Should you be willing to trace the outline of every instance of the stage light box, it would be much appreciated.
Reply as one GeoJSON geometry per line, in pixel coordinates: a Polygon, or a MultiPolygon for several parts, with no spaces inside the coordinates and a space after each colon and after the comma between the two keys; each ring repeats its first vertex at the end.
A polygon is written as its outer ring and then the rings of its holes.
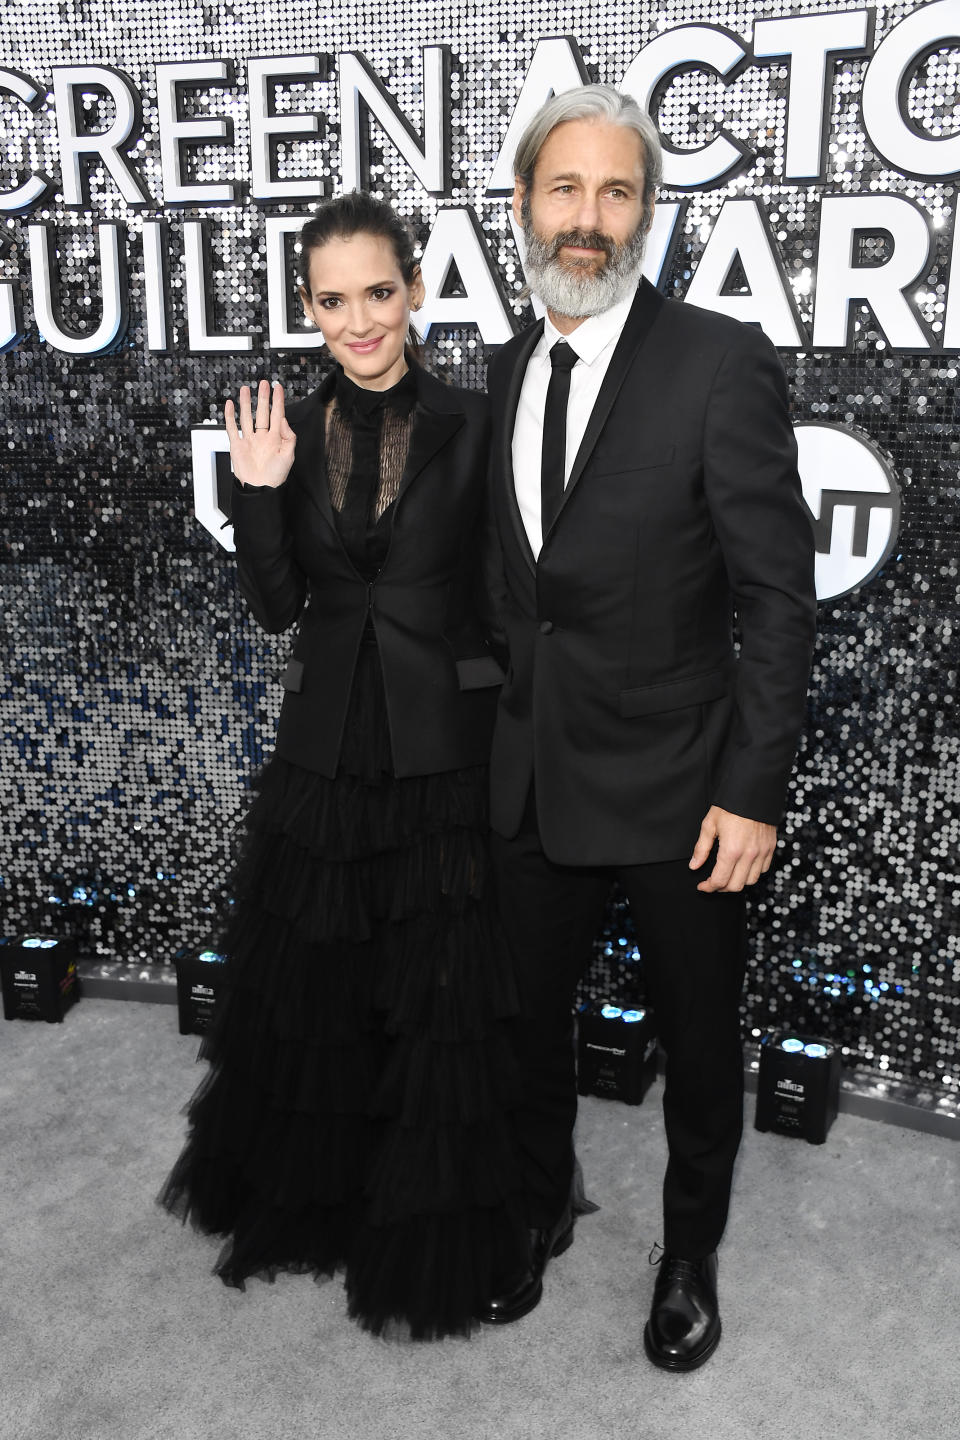
{"type": "Polygon", "coordinates": [[[177,979],[179,1030],[181,1034],[203,1034],[211,1027],[217,991],[222,975],[223,955],[211,949],[191,949],[182,950],[174,957],[177,979]]]}
{"type": "Polygon", "coordinates": [[[62,1022],[65,1012],[79,996],[75,942],[71,939],[31,935],[0,945],[0,979],[5,1019],[36,1019],[54,1023],[62,1022]]]}
{"type": "Polygon", "coordinates": [[[765,1038],[761,1046],[755,1125],[758,1130],[797,1136],[815,1144],[823,1144],[838,1110],[840,1073],[840,1049],[821,1038],[778,1032],[765,1038]]]}
{"type": "Polygon", "coordinates": [[[582,1007],[578,1015],[578,1090],[581,1095],[593,1094],[621,1100],[628,1104],[640,1104],[656,1073],[656,1036],[654,1019],[650,1011],[643,1009],[625,1009],[610,1003],[602,1004],[591,1002],[582,1007]]]}

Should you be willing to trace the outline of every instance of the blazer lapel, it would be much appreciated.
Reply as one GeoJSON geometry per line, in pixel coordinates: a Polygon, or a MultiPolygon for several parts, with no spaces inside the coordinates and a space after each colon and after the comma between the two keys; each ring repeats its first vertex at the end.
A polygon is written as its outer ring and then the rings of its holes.
{"type": "Polygon", "coordinates": [[[606,372],[570,473],[561,503],[554,521],[555,525],[575,488],[594,449],[635,356],[645,341],[663,303],[663,297],[645,278],[639,287],[636,299],[630,310],[606,372]]]}
{"type": "Polygon", "coordinates": [[[507,508],[522,552],[526,558],[532,572],[536,571],[536,562],[524,525],[517,497],[513,465],[513,436],[518,406],[527,364],[543,333],[544,323],[541,319],[523,334],[509,378],[504,407],[500,469],[506,489],[507,508]]]}
{"type": "Polygon", "coordinates": [[[333,391],[335,377],[332,371],[323,380],[311,397],[312,404],[307,414],[300,419],[296,427],[297,443],[296,464],[301,477],[302,489],[335,531],[336,526],[324,464],[326,420],[326,405],[333,391]]]}
{"type": "Polygon", "coordinates": [[[398,503],[410,485],[439,451],[466,422],[463,412],[449,407],[454,398],[449,389],[422,368],[417,367],[418,404],[414,414],[414,421],[408,455],[395,503],[398,503]]]}

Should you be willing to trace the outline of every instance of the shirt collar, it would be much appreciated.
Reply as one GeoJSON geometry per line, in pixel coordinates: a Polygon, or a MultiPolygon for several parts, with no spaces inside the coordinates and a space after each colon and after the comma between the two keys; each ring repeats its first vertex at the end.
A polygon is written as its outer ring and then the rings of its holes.
{"type": "Polygon", "coordinates": [[[623,299],[602,313],[589,317],[569,335],[563,336],[553,324],[547,314],[544,318],[544,329],[541,345],[541,354],[546,355],[557,340],[565,340],[585,364],[590,365],[619,337],[636,296],[636,290],[632,289],[623,299]]]}

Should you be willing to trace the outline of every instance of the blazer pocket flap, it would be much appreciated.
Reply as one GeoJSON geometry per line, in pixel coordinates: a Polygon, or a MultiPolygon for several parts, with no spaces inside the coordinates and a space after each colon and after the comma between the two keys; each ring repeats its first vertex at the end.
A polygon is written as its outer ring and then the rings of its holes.
{"type": "Polygon", "coordinates": [[[724,668],[670,682],[624,690],[619,693],[619,709],[622,717],[634,717],[665,712],[709,702],[722,698],[728,691],[730,683],[730,671],[724,668]]]}
{"type": "Polygon", "coordinates": [[[663,450],[650,453],[640,451],[626,463],[622,454],[608,454],[600,451],[595,452],[591,468],[594,474],[612,475],[633,473],[670,465],[674,460],[675,447],[671,446],[663,450]]]}
{"type": "Polygon", "coordinates": [[[295,659],[290,659],[280,678],[280,682],[285,691],[289,692],[298,693],[302,691],[302,680],[304,669],[304,665],[302,661],[295,659]]]}
{"type": "Polygon", "coordinates": [[[459,689],[466,690],[502,685],[504,677],[503,671],[492,655],[456,660],[459,689]]]}

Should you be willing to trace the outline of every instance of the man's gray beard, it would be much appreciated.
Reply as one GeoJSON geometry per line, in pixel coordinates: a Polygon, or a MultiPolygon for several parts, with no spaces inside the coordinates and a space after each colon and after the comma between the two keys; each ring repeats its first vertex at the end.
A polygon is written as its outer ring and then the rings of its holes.
{"type": "Polygon", "coordinates": [[[558,256],[558,239],[564,244],[564,236],[543,240],[528,220],[524,226],[525,250],[523,265],[530,291],[534,291],[549,311],[568,318],[584,318],[604,312],[626,297],[637,286],[645,250],[646,234],[639,227],[626,242],[619,243],[606,239],[606,261],[599,270],[592,265],[572,266],[563,263],[558,256]]]}

